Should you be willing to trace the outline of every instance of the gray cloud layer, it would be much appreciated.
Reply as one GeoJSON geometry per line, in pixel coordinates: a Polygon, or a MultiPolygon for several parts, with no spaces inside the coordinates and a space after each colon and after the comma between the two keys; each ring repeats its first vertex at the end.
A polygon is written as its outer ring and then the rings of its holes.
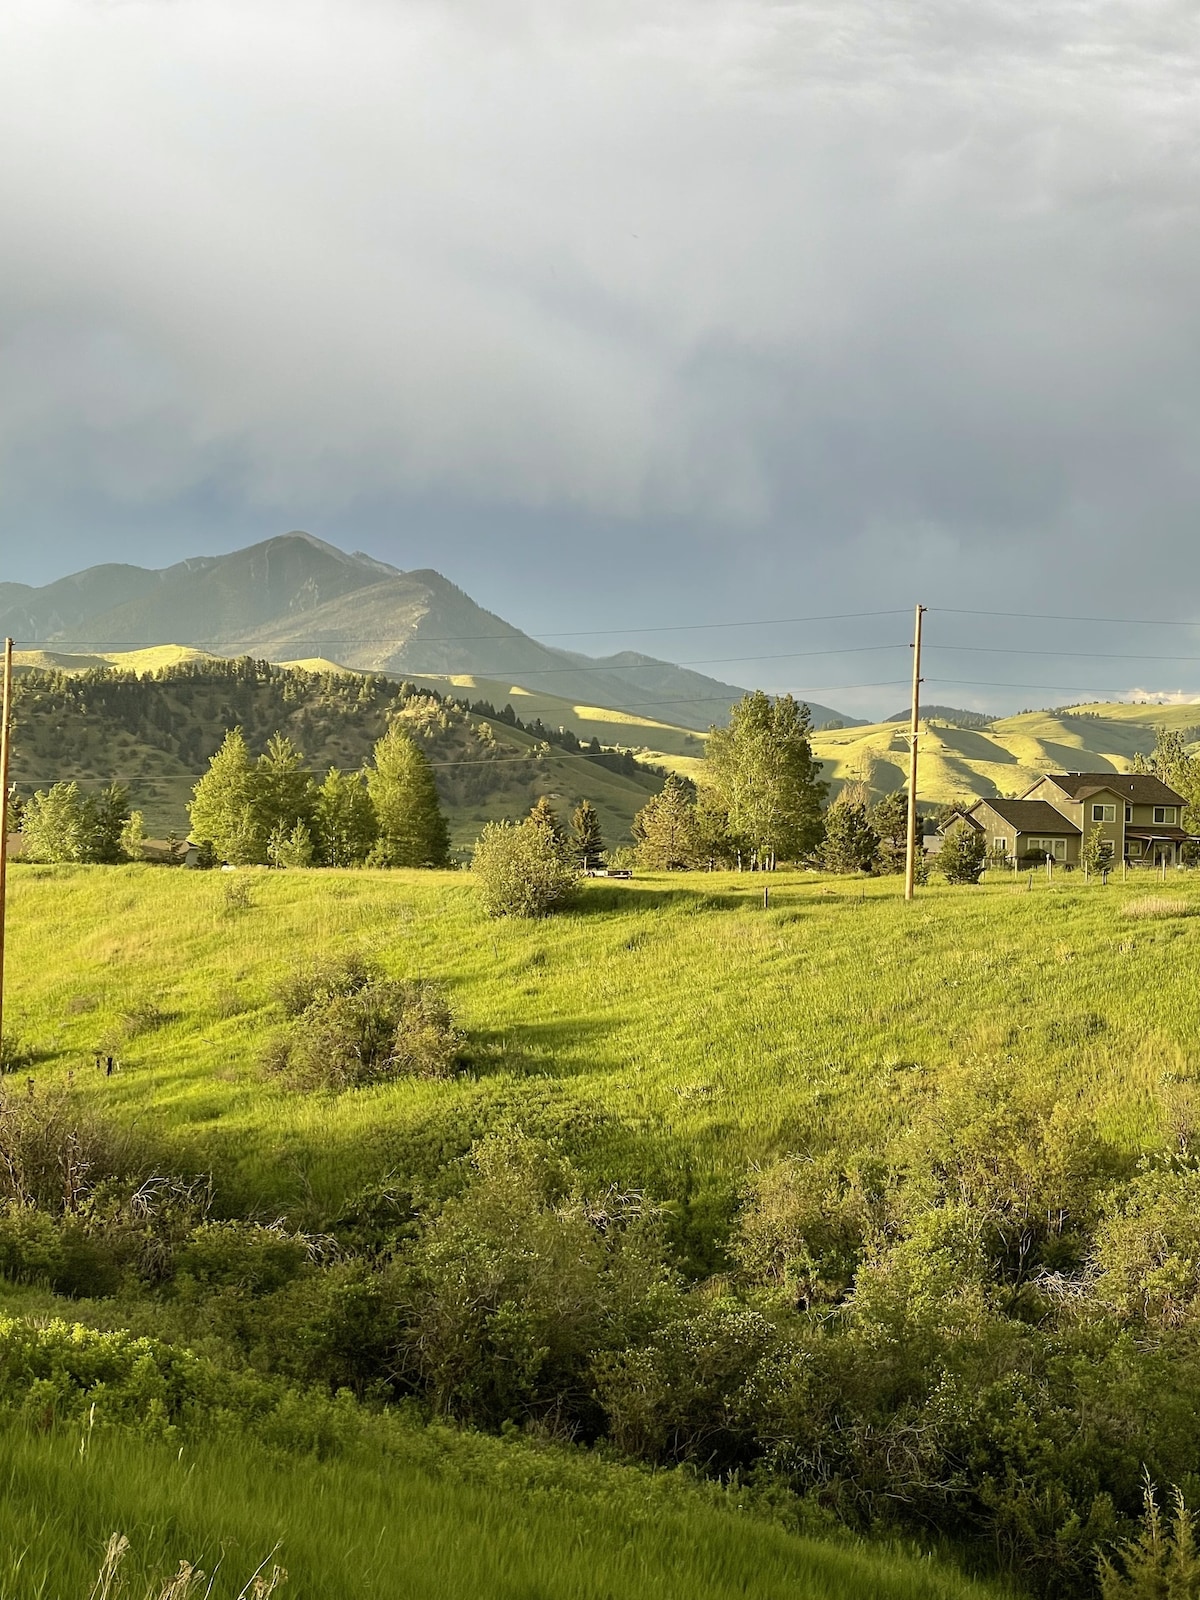
{"type": "MultiPolygon", "coordinates": [[[[407,565],[433,564],[531,628],[874,608],[914,601],[1004,610],[1189,617],[1199,612],[1200,234],[1200,19],[1175,0],[911,1],[672,0],[418,4],[257,0],[32,0],[0,14],[0,443],[7,575],[40,582],[93,559],[167,560],[299,526],[407,565]]],[[[946,677],[1192,688],[1200,669],[1183,664],[1029,662],[967,673],[947,656],[946,677]]],[[[1164,650],[1163,636],[1119,628],[1049,640],[1060,649],[1164,650]]],[[[807,631],[795,646],[878,641],[876,624],[807,631]]],[[[1046,647],[1045,629],[995,623],[985,641],[1046,647]]],[[[834,685],[885,676],[869,657],[837,667],[834,685]]],[[[993,691],[963,683],[935,698],[988,700],[993,691]]],[[[1002,703],[1071,698],[1016,689],[1002,703]]],[[[837,703],[892,702],[891,688],[837,703]]]]}

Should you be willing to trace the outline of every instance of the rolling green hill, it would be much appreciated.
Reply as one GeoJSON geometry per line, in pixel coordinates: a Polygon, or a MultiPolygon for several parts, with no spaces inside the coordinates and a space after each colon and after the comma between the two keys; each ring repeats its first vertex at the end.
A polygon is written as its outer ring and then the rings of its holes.
{"type": "MultiPolygon", "coordinates": [[[[962,728],[934,716],[922,723],[919,790],[922,800],[938,803],[969,796],[981,798],[1024,793],[1045,771],[1128,771],[1136,754],[1152,751],[1158,726],[1182,730],[1191,744],[1200,739],[1200,705],[1098,703],[1055,710],[1031,711],[994,721],[986,728],[962,728]]],[[[894,722],[819,732],[813,739],[814,751],[825,765],[825,776],[835,784],[863,778],[878,795],[907,786],[908,742],[901,724],[894,722]]]]}
{"type": "MultiPolygon", "coordinates": [[[[289,734],[318,775],[332,766],[352,770],[362,765],[392,715],[401,715],[421,740],[433,765],[455,848],[465,851],[487,820],[523,815],[538,796],[546,793],[565,814],[584,796],[596,806],[609,843],[627,841],[632,817],[662,782],[624,754],[587,752],[553,723],[546,727],[518,695],[524,728],[502,715],[466,711],[464,700],[486,701],[472,689],[441,684],[454,698],[441,699],[434,689],[340,669],[277,668],[245,660],[236,663],[175,646],[92,657],[70,657],[41,652],[19,654],[12,775],[20,793],[72,779],[94,785],[116,780],[126,783],[151,835],[187,834],[190,791],[230,727],[241,726],[255,752],[277,731],[289,734]]],[[[692,736],[680,729],[657,729],[683,746],[692,736]]],[[[565,703],[528,698],[550,716],[565,703]]],[[[631,728],[614,713],[596,728],[631,728]]]]}

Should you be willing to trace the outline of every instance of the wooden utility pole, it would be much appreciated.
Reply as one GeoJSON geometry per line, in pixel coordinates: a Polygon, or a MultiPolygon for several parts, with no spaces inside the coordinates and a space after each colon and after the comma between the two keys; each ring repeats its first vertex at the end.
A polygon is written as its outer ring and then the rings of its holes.
{"type": "Polygon", "coordinates": [[[918,603],[915,609],[915,623],[910,736],[910,753],[905,883],[905,901],[911,901],[914,897],[916,870],[916,853],[920,843],[917,833],[918,812],[917,808],[919,709],[921,674],[922,619],[926,608],[918,603]]]}
{"type": "Polygon", "coordinates": [[[7,874],[10,751],[11,743],[11,717],[13,640],[6,637],[4,653],[2,724],[0,728],[0,1042],[3,1038],[4,973],[7,874]]]}

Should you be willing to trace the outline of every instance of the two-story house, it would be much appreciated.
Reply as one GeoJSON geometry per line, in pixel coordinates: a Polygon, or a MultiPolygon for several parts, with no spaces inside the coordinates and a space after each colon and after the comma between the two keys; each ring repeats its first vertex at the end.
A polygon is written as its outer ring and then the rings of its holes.
{"type": "Polygon", "coordinates": [[[1050,857],[1066,866],[1078,865],[1084,840],[1096,829],[1110,861],[1149,866],[1179,865],[1181,846],[1191,838],[1181,824],[1185,798],[1151,774],[1088,773],[1046,774],[1018,800],[981,800],[967,815],[985,834],[989,853],[1028,865],[1050,857]]]}

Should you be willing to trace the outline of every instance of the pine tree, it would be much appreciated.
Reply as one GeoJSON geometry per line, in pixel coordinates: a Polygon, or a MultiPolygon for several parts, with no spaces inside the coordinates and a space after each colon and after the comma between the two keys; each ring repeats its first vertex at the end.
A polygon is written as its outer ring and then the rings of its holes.
{"type": "MultiPolygon", "coordinates": [[[[884,873],[904,872],[907,852],[908,799],[906,791],[899,790],[886,795],[869,814],[869,821],[879,839],[878,870],[884,873]]],[[[920,849],[919,818],[917,844],[920,849]]]]}
{"type": "Polygon", "coordinates": [[[946,830],[942,846],[937,857],[937,866],[950,884],[977,884],[984,868],[986,849],[984,832],[961,820],[951,824],[946,830]]]}
{"type": "Polygon", "coordinates": [[[432,767],[422,751],[402,728],[394,723],[374,748],[375,765],[368,771],[367,786],[379,824],[379,838],[370,858],[374,863],[398,867],[440,867],[447,864],[449,849],[448,829],[439,804],[432,767]]]}
{"type": "Polygon", "coordinates": [[[320,858],[328,865],[338,867],[360,865],[366,860],[378,837],[379,825],[368,789],[366,773],[345,774],[332,767],[316,794],[315,823],[320,858]]]}
{"type": "Polygon", "coordinates": [[[822,810],[826,787],[819,777],[820,763],[813,758],[809,737],[811,730],[808,709],[788,695],[773,700],[758,690],[732,707],[729,727],[712,729],[706,749],[706,772],[728,814],[731,833],[744,839],[762,861],[778,858],[796,861],[815,848],[822,835],[822,810]]]}
{"type": "Polygon", "coordinates": [[[639,864],[652,870],[679,870],[695,867],[703,862],[703,843],[700,837],[695,808],[689,787],[680,777],[671,774],[664,784],[663,789],[636,814],[632,826],[639,864]]]}
{"type": "Polygon", "coordinates": [[[557,814],[548,796],[542,794],[531,809],[529,819],[537,825],[546,829],[555,842],[560,851],[567,852],[567,837],[557,814]]]}
{"type": "Polygon", "coordinates": [[[257,773],[240,727],[227,732],[221,748],[210,760],[209,768],[196,785],[188,808],[193,838],[198,842],[210,840],[218,856],[232,865],[261,864],[267,860],[267,833],[263,830],[256,806],[257,792],[257,773]]]}
{"type": "Polygon", "coordinates": [[[599,815],[588,799],[582,799],[571,816],[571,830],[574,853],[584,870],[603,865],[605,849],[599,815]]]}
{"type": "Polygon", "coordinates": [[[839,800],[826,813],[822,859],[827,870],[839,873],[872,871],[876,863],[879,849],[879,837],[868,821],[865,808],[860,804],[839,800]]]}

